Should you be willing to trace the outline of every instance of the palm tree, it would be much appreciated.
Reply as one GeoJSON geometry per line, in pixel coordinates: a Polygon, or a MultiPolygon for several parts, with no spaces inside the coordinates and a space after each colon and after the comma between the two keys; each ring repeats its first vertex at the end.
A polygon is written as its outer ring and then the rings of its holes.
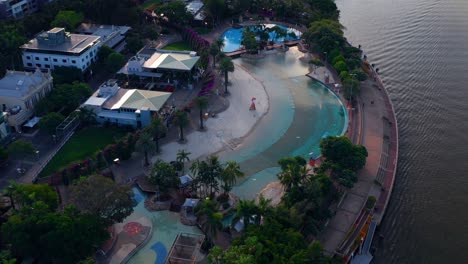
{"type": "Polygon", "coordinates": [[[167,129],[164,125],[161,118],[158,116],[154,116],[150,126],[150,133],[152,134],[156,147],[156,153],[159,153],[159,141],[163,136],[165,132],[166,134],[167,129]]]}
{"type": "Polygon", "coordinates": [[[188,152],[184,151],[186,150],[179,150],[177,153],[176,161],[182,164],[182,173],[184,173],[185,169],[185,161],[190,161],[189,155],[192,153],[188,152]]]}
{"type": "Polygon", "coordinates": [[[220,62],[219,69],[220,67],[220,71],[224,73],[225,77],[225,84],[224,82],[225,88],[225,92],[227,95],[228,91],[227,89],[228,81],[228,72],[233,72],[234,70],[234,65],[230,57],[224,57],[220,62]]]}
{"type": "Polygon", "coordinates": [[[90,124],[92,124],[96,122],[96,114],[93,109],[85,107],[80,107],[77,111],[77,116],[80,121],[81,122],[85,125],[90,124]]]}
{"type": "Polygon", "coordinates": [[[200,129],[202,130],[204,129],[203,120],[203,111],[208,105],[208,98],[204,96],[199,96],[194,99],[194,101],[196,105],[199,110],[200,125],[200,129]]]}
{"type": "Polygon", "coordinates": [[[182,143],[185,139],[184,138],[183,129],[188,125],[189,121],[187,114],[185,111],[177,110],[175,113],[174,123],[179,126],[180,132],[180,140],[182,143]]]}
{"type": "Polygon", "coordinates": [[[234,216],[232,224],[234,224],[243,219],[244,225],[244,231],[248,226],[251,222],[255,222],[255,217],[253,216],[259,217],[258,213],[258,208],[253,200],[240,200],[238,204],[237,205],[235,216],[234,216]]]}
{"type": "Polygon", "coordinates": [[[148,166],[149,164],[149,159],[148,155],[154,153],[155,149],[156,149],[156,145],[152,138],[151,134],[147,131],[144,131],[139,137],[138,141],[136,143],[136,149],[140,152],[144,154],[145,161],[144,166],[148,166]]]}
{"type": "Polygon", "coordinates": [[[216,202],[209,199],[204,199],[198,206],[196,210],[196,215],[203,218],[202,228],[204,232],[207,236],[209,243],[212,243],[217,234],[218,230],[222,229],[222,221],[223,215],[215,210],[217,206],[216,202]]]}
{"type": "Polygon", "coordinates": [[[221,53],[225,45],[224,40],[221,38],[219,38],[215,40],[214,43],[216,43],[216,44],[218,48],[219,53],[221,53]]]}
{"type": "Polygon", "coordinates": [[[213,42],[210,47],[209,52],[211,56],[212,54],[213,58],[213,68],[215,68],[216,61],[216,57],[219,53],[220,48],[217,46],[216,42],[213,42]]]}
{"type": "Polygon", "coordinates": [[[225,166],[222,172],[221,171],[220,179],[223,183],[222,187],[224,191],[224,195],[228,195],[226,194],[231,190],[233,185],[235,184],[237,179],[242,177],[244,174],[240,169],[240,167],[238,163],[234,161],[228,161],[225,166]]]}

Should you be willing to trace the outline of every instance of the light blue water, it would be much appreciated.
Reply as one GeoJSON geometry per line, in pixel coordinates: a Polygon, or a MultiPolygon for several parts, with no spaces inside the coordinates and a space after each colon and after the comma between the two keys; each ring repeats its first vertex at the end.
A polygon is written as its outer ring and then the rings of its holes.
{"type": "MultiPolygon", "coordinates": [[[[281,157],[299,155],[307,158],[308,154],[312,151],[319,153],[319,143],[324,134],[333,135],[341,135],[346,131],[347,119],[345,108],[335,95],[324,85],[305,76],[309,72],[307,63],[298,60],[303,55],[293,47],[289,52],[270,56],[264,59],[258,60],[235,59],[235,67],[243,67],[263,83],[268,94],[270,106],[269,111],[251,133],[237,149],[219,154],[222,161],[233,160],[241,163],[241,167],[255,159],[254,167],[258,165],[258,171],[249,177],[245,181],[234,187],[232,192],[242,199],[254,199],[261,190],[268,184],[278,180],[276,175],[280,172],[280,168],[276,166],[276,161],[281,157]]],[[[182,225],[179,219],[179,214],[167,211],[157,212],[149,212],[144,207],[144,196],[139,189],[134,188],[135,198],[139,203],[134,210],[153,220],[154,232],[150,240],[128,263],[159,263],[165,257],[179,232],[202,233],[198,228],[182,225]]],[[[223,225],[228,225],[232,219],[226,218],[223,225]]]]}
{"type": "Polygon", "coordinates": [[[159,264],[164,262],[171,247],[177,235],[181,232],[200,234],[202,233],[196,226],[187,226],[180,223],[180,218],[178,213],[166,211],[150,212],[144,207],[144,202],[145,194],[141,192],[141,190],[137,188],[133,188],[134,196],[138,203],[138,204],[134,209],[134,211],[147,217],[153,221],[153,234],[151,239],[127,262],[131,264],[138,264],[142,263],[147,264],[152,263],[159,264]]]}
{"type": "MultiPolygon", "coordinates": [[[[232,28],[225,31],[221,37],[224,41],[224,45],[223,52],[231,52],[240,49],[241,45],[242,38],[242,34],[246,27],[241,28],[232,28]]],[[[293,37],[291,36],[281,37],[277,37],[275,32],[270,32],[269,35],[270,35],[269,40],[274,42],[279,43],[285,40],[297,40],[302,34],[301,32],[295,29],[286,27],[281,25],[273,24],[265,24],[265,28],[271,28],[277,26],[285,30],[289,33],[293,33],[297,36],[293,37]]],[[[254,26],[250,28],[254,31],[254,26]]]]}

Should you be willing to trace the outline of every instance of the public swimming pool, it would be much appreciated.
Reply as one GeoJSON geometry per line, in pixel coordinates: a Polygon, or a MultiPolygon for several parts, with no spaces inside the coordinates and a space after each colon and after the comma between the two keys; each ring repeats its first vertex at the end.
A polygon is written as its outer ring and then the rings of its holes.
{"type": "MultiPolygon", "coordinates": [[[[277,166],[277,160],[283,157],[299,155],[307,158],[309,152],[320,153],[319,143],[323,136],[330,135],[343,135],[347,128],[348,120],[346,109],[338,98],[324,85],[305,76],[309,71],[307,63],[298,59],[304,55],[295,48],[291,48],[288,52],[269,56],[260,60],[240,59],[234,59],[235,67],[241,67],[248,71],[264,84],[269,96],[269,111],[240,146],[233,150],[218,153],[222,160],[234,160],[240,163],[241,168],[249,177],[243,182],[233,188],[233,193],[243,199],[254,199],[259,192],[268,184],[278,180],[276,176],[280,170],[277,166]]],[[[144,207],[143,194],[135,187],[136,199],[140,201],[135,210],[153,220],[154,227],[153,235],[148,243],[130,259],[129,263],[162,263],[176,237],[179,232],[202,233],[198,228],[182,225],[179,219],[179,214],[165,211],[159,212],[149,212],[144,207]]],[[[226,219],[225,224],[229,223],[230,219],[226,219]]]]}
{"type": "MultiPolygon", "coordinates": [[[[221,38],[223,39],[224,43],[223,52],[231,52],[240,49],[241,45],[242,38],[242,34],[246,27],[240,28],[232,28],[227,30],[222,34],[221,38]]],[[[269,40],[274,42],[279,43],[285,40],[295,40],[299,39],[302,34],[301,32],[295,29],[286,27],[278,24],[263,24],[267,28],[271,28],[277,26],[287,31],[287,33],[294,33],[295,37],[288,34],[286,37],[277,37],[277,34],[274,32],[269,32],[269,40]]],[[[251,30],[255,30],[253,26],[250,26],[251,30]]]]}

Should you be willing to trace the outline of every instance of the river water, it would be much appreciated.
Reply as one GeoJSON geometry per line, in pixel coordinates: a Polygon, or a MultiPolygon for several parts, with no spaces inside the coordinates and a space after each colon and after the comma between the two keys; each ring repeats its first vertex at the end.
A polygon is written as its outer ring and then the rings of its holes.
{"type": "Polygon", "coordinates": [[[468,99],[468,0],[335,0],[341,12],[341,21],[346,28],[345,35],[354,46],[361,45],[370,62],[376,64],[393,101],[399,123],[400,141],[399,166],[393,194],[384,220],[380,228],[381,239],[377,239],[374,263],[468,263],[468,99]]]}

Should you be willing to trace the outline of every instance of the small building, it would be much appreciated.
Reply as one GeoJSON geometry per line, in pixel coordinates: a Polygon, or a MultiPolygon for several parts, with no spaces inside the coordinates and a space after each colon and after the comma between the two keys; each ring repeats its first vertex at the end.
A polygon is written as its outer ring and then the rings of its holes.
{"type": "MultiPolygon", "coordinates": [[[[8,123],[18,132],[22,131],[21,126],[33,117],[35,105],[52,90],[53,84],[53,79],[49,71],[45,72],[41,72],[38,68],[35,72],[7,71],[6,75],[0,81],[0,104],[2,112],[8,112],[8,123]]],[[[36,124],[30,124],[33,126],[36,124]]]]}
{"type": "Polygon", "coordinates": [[[46,32],[41,33],[27,43],[20,47],[23,52],[22,56],[23,64],[26,69],[32,69],[39,68],[43,70],[53,69],[58,66],[62,66],[75,67],[79,69],[83,72],[86,71],[93,62],[97,61],[97,56],[98,50],[101,45],[100,36],[76,34],[65,32],[65,29],[56,27],[46,32]]]}
{"type": "Polygon", "coordinates": [[[0,0],[0,19],[21,18],[27,15],[35,12],[43,5],[52,1],[53,0],[0,0]]]}
{"type": "Polygon", "coordinates": [[[75,33],[79,34],[99,36],[103,46],[104,45],[107,46],[119,52],[124,49],[126,44],[125,40],[127,32],[131,29],[131,27],[125,26],[104,25],[100,25],[87,23],[82,23],[75,32],[75,33]]]}
{"type": "Polygon", "coordinates": [[[199,68],[197,64],[200,58],[195,51],[177,51],[145,48],[141,50],[137,55],[132,57],[128,62],[118,73],[130,76],[136,76],[142,79],[146,79],[155,82],[164,83],[168,85],[181,85],[191,89],[193,80],[198,80],[200,72],[199,68]]]}
{"type": "Polygon", "coordinates": [[[193,24],[200,26],[204,24],[206,16],[204,10],[203,11],[204,4],[202,1],[198,0],[194,0],[187,3],[186,7],[187,11],[191,13],[193,16],[193,24]]]}
{"type": "Polygon", "coordinates": [[[93,110],[96,115],[97,122],[102,123],[108,122],[120,125],[128,125],[139,128],[149,125],[154,114],[159,114],[159,111],[162,111],[167,101],[172,94],[168,92],[163,92],[132,89],[126,89],[120,88],[116,80],[108,80],[100,86],[98,89],[82,106],[93,110]]]}

